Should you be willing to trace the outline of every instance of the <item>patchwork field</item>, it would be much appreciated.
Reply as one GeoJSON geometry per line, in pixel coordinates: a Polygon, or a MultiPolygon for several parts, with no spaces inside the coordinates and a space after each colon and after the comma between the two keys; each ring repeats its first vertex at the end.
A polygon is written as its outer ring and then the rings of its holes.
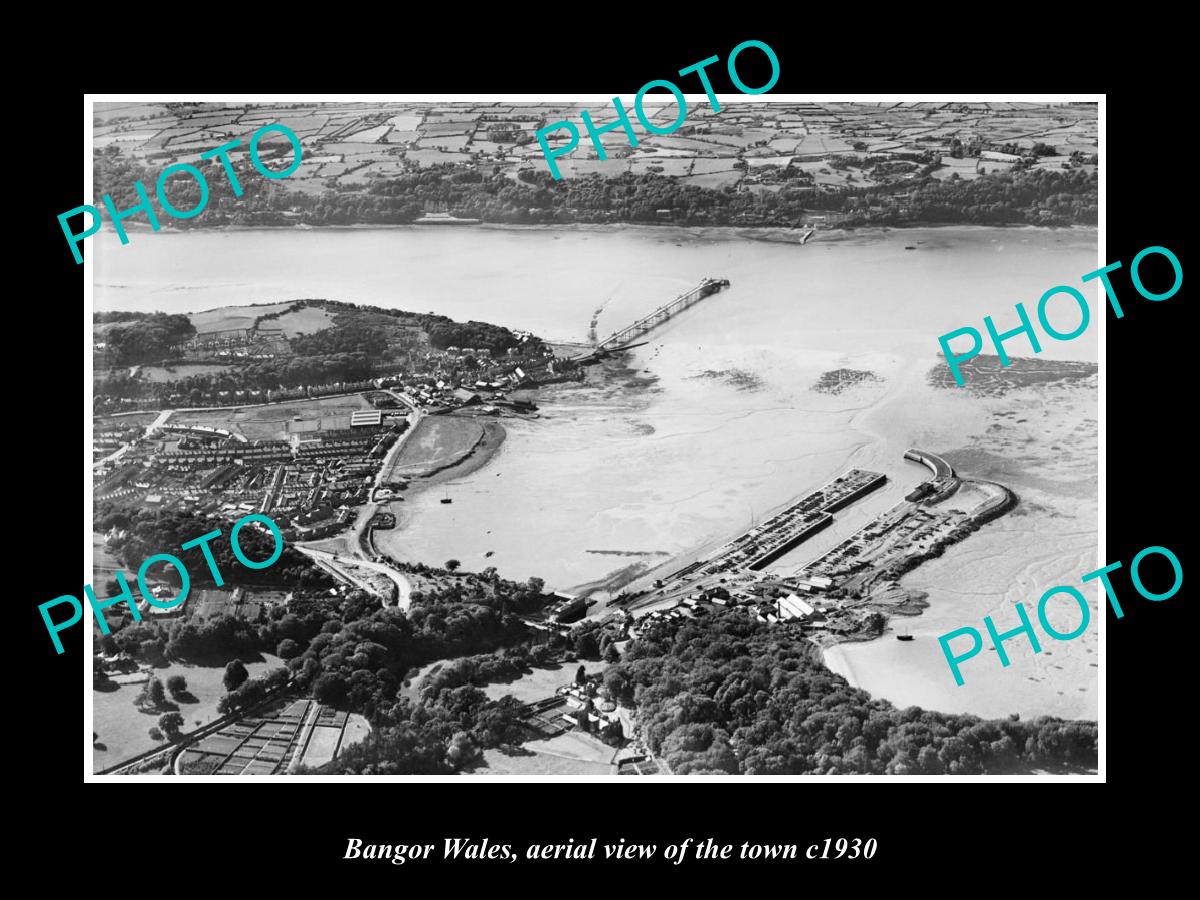
{"type": "Polygon", "coordinates": [[[366,737],[370,729],[364,717],[320,704],[312,699],[282,699],[253,715],[243,717],[201,740],[184,752],[180,759],[181,770],[186,774],[251,775],[284,775],[296,764],[316,768],[334,759],[341,749],[366,737]]]}
{"type": "MultiPolygon", "coordinates": [[[[1052,146],[1062,158],[1077,150],[1089,156],[1097,152],[1098,120],[1093,104],[968,103],[787,103],[753,104],[730,101],[716,114],[708,104],[692,104],[680,129],[669,135],[650,134],[639,128],[639,147],[631,150],[622,132],[608,132],[601,138],[608,158],[601,161],[586,137],[573,154],[557,161],[564,176],[658,172],[709,188],[755,182],[754,172],[734,171],[733,162],[774,158],[779,165],[829,161],[839,156],[941,153],[944,162],[937,177],[976,178],[976,160],[950,160],[949,145],[954,137],[1028,149],[1038,141],[1052,146]]],[[[316,104],[285,109],[267,105],[177,104],[169,111],[159,105],[97,105],[93,119],[97,145],[114,144],[135,158],[166,151],[180,161],[191,161],[203,150],[234,138],[245,139],[262,125],[279,120],[295,131],[308,155],[297,171],[277,184],[289,192],[318,193],[341,186],[358,189],[408,170],[451,162],[498,167],[513,178],[520,169],[546,170],[540,147],[533,137],[536,130],[558,121],[580,122],[581,104],[431,103],[316,104]]],[[[650,120],[667,126],[678,118],[677,105],[652,99],[643,106],[650,120]]],[[[199,316],[204,331],[243,326],[249,323],[199,316]]],[[[596,122],[610,122],[614,115],[610,104],[586,104],[596,122]]],[[[817,184],[845,185],[844,177],[827,173],[817,184]]],[[[550,136],[551,147],[567,139],[568,132],[563,128],[550,136]]]]}

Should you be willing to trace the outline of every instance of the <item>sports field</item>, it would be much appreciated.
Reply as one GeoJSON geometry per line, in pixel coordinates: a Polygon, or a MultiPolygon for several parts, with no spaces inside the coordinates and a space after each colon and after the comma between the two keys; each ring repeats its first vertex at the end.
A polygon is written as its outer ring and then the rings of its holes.
{"type": "Polygon", "coordinates": [[[322,431],[349,429],[351,412],[373,409],[360,393],[355,395],[291,401],[275,404],[230,409],[175,413],[169,420],[170,424],[202,425],[220,428],[242,434],[249,440],[287,440],[294,434],[313,436],[322,431]]]}

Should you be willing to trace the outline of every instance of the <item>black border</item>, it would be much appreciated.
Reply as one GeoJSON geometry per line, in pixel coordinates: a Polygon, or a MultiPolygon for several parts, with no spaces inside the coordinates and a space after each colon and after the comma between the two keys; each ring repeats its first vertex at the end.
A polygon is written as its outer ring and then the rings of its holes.
{"type": "MultiPolygon", "coordinates": [[[[564,843],[568,837],[665,843],[708,836],[722,843],[809,843],[837,836],[877,837],[881,849],[872,863],[804,865],[801,881],[771,882],[787,890],[824,882],[818,871],[899,886],[947,882],[948,876],[1000,874],[1033,850],[1093,866],[1091,845],[1108,831],[1095,796],[1032,794],[1051,786],[985,787],[930,797],[924,788],[840,783],[835,790],[812,778],[796,785],[694,781],[623,789],[591,784],[427,784],[308,786],[303,793],[239,795],[227,802],[194,792],[166,797],[151,785],[82,785],[79,698],[82,631],[68,634],[66,654],[54,655],[35,604],[78,589],[76,491],[80,458],[72,424],[80,391],[77,357],[82,273],[66,250],[55,215],[78,204],[80,94],[64,86],[53,102],[45,101],[35,183],[25,183],[32,234],[18,246],[34,249],[34,263],[17,256],[32,333],[63,349],[24,366],[41,388],[26,415],[43,419],[37,446],[10,469],[10,509],[21,532],[16,543],[24,667],[18,712],[30,724],[20,771],[35,773],[40,797],[34,817],[44,834],[65,833],[65,813],[84,812],[100,822],[125,805],[112,792],[135,788],[141,808],[163,831],[84,826],[91,836],[115,829],[150,845],[139,855],[139,876],[178,875],[169,845],[210,853],[215,841],[229,840],[230,867],[251,883],[304,882],[328,873],[350,887],[365,878],[407,887],[416,873],[477,876],[494,885],[502,872],[554,889],[574,890],[588,882],[577,862],[528,866],[497,863],[393,865],[342,861],[347,837],[382,843],[439,842],[443,836],[486,837],[501,843],[564,843]]],[[[1107,146],[1101,160],[1107,174],[1107,260],[1123,260],[1126,270],[1114,277],[1127,315],[1120,321],[1107,313],[1107,561],[1125,561],[1150,543],[1170,547],[1188,570],[1183,494],[1188,488],[1190,359],[1185,292],[1159,304],[1137,299],[1127,280],[1128,263],[1145,245],[1169,246],[1186,266],[1183,225],[1189,189],[1185,146],[1174,162],[1162,161],[1155,123],[1182,125],[1187,111],[1147,86],[1108,96],[1107,146]]],[[[348,69],[333,87],[321,76],[281,81],[284,66],[263,68],[251,77],[193,80],[156,89],[235,93],[260,88],[312,93],[369,85],[379,91],[603,92],[630,98],[640,85],[753,37],[770,43],[781,61],[781,78],[773,92],[973,91],[1062,90],[1060,84],[1016,84],[1007,76],[982,85],[959,78],[968,59],[946,47],[947,66],[909,80],[882,67],[849,85],[856,58],[876,46],[875,39],[832,35],[848,49],[837,67],[808,57],[819,31],[728,28],[733,37],[651,39],[627,31],[605,32],[602,14],[590,36],[477,38],[477,47],[415,42],[367,69],[348,69]]],[[[1120,793],[1163,779],[1187,776],[1189,756],[1160,750],[1188,747],[1178,731],[1189,640],[1186,589],[1162,604],[1136,598],[1125,569],[1113,577],[1127,615],[1107,618],[1107,779],[1120,793]]],[[[593,883],[606,893],[637,889],[645,869],[757,889],[747,874],[784,875],[783,870],[716,862],[673,867],[625,862],[593,883]]],[[[749,65],[744,79],[760,82],[749,65]]]]}

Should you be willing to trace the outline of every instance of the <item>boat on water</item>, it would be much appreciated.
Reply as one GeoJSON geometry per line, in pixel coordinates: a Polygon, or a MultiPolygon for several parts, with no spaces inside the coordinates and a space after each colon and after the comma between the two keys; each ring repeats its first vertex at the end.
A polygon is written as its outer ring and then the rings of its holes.
{"type": "Polygon", "coordinates": [[[897,634],[896,639],[900,641],[911,641],[914,639],[912,635],[907,633],[902,634],[897,634]]]}

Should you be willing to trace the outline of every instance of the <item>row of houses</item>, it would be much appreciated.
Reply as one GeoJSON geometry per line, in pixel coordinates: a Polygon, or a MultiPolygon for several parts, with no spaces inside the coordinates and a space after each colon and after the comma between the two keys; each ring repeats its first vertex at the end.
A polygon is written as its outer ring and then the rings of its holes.
{"type": "Polygon", "coordinates": [[[306,385],[290,388],[270,389],[266,391],[266,399],[272,402],[293,399],[300,399],[373,390],[379,387],[383,379],[375,379],[350,382],[339,382],[316,385],[306,385]]]}

